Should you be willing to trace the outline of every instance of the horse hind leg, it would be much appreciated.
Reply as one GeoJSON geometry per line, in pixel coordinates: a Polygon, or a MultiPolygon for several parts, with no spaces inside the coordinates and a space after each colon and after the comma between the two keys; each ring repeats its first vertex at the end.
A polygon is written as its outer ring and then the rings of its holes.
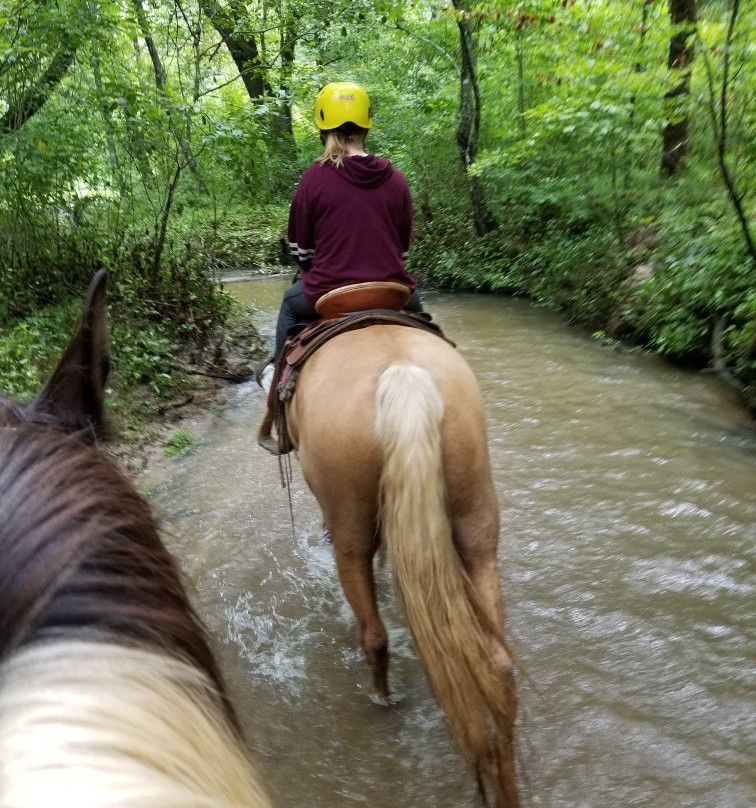
{"type": "Polygon", "coordinates": [[[491,637],[491,649],[493,665],[505,681],[511,680],[513,662],[504,640],[504,611],[497,551],[499,529],[498,524],[498,510],[495,502],[487,507],[482,505],[463,516],[457,516],[453,522],[453,538],[454,544],[470,582],[470,596],[474,599],[488,626],[491,637]]]}
{"type": "Polygon", "coordinates": [[[357,619],[361,648],[372,674],[375,701],[381,704],[389,704],[391,700],[388,687],[388,637],[385,626],[378,611],[373,570],[373,558],[377,544],[370,532],[361,532],[332,525],[328,527],[332,538],[338,571],[343,591],[357,619]]]}
{"type": "Polygon", "coordinates": [[[481,516],[487,509],[479,508],[471,517],[454,520],[454,543],[470,582],[470,597],[476,602],[487,628],[490,667],[504,697],[498,709],[504,711],[499,714],[495,736],[497,750],[487,764],[487,782],[500,784],[493,792],[493,804],[498,808],[516,808],[519,804],[516,782],[515,720],[517,708],[517,696],[513,660],[504,638],[504,612],[497,556],[498,532],[498,517],[481,521],[481,516]]]}

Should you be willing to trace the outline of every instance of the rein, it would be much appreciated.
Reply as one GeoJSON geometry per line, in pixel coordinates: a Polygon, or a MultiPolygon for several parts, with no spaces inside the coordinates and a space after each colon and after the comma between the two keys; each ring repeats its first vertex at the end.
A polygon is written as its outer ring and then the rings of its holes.
{"type": "MultiPolygon", "coordinates": [[[[296,540],[296,528],[291,491],[291,484],[293,477],[293,468],[290,453],[290,449],[279,452],[278,459],[279,470],[282,487],[286,489],[288,501],[292,532],[292,538],[296,540]]],[[[279,416],[277,411],[276,418],[276,426],[277,430],[286,429],[286,422],[285,415],[279,416]]],[[[282,406],[279,411],[284,412],[284,408],[282,406]]],[[[279,447],[281,444],[281,438],[279,437],[279,447]]],[[[282,432],[278,430],[278,435],[280,436],[282,432]]]]}

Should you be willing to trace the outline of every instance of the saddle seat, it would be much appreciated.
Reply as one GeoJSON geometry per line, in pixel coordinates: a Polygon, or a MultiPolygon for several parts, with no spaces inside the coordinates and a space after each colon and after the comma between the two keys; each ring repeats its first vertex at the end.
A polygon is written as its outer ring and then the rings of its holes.
{"type": "Polygon", "coordinates": [[[411,290],[406,285],[392,281],[371,281],[346,285],[327,292],[318,299],[315,305],[316,312],[323,319],[331,319],[349,313],[374,309],[389,309],[397,311],[403,310],[411,295],[411,290]]]}

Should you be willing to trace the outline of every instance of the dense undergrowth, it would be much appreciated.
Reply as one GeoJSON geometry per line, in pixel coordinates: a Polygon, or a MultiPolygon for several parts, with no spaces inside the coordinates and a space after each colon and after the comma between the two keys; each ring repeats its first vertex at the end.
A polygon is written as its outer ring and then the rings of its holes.
{"type": "MultiPolygon", "coordinates": [[[[554,204],[547,209],[509,206],[507,223],[480,238],[467,226],[441,218],[419,223],[409,263],[422,284],[434,288],[522,296],[552,310],[561,311],[567,320],[605,339],[620,339],[694,367],[718,369],[737,383],[747,406],[756,407],[756,282],[739,248],[738,233],[702,225],[721,221],[703,206],[683,221],[678,215],[640,222],[622,234],[593,222],[563,218],[554,204]]],[[[133,428],[166,402],[191,393],[203,371],[220,378],[240,375],[223,356],[231,351],[247,356],[246,368],[251,368],[262,347],[250,313],[241,309],[217,283],[224,270],[242,267],[266,273],[285,270],[280,241],[288,207],[282,203],[252,212],[237,209],[216,220],[199,210],[185,211],[166,250],[159,295],[148,284],[143,249],[133,245],[122,265],[111,261],[110,296],[114,366],[111,405],[133,428]]],[[[77,316],[79,300],[89,278],[80,273],[78,293],[63,305],[46,307],[27,317],[13,319],[0,340],[0,387],[21,398],[32,395],[55,361],[77,316]]]]}
{"type": "Polygon", "coordinates": [[[60,350],[90,278],[100,266],[109,268],[114,364],[112,407],[145,416],[191,395],[202,377],[239,378],[246,354],[260,347],[248,314],[238,312],[217,281],[227,269],[281,269],[281,238],[295,181],[320,150],[311,109],[317,90],[328,81],[353,79],[368,87],[375,117],[367,148],[390,158],[407,176],[416,206],[416,237],[409,266],[424,286],[528,297],[605,340],[622,340],[694,367],[712,369],[740,391],[747,406],[756,412],[756,255],[751,234],[754,209],[753,19],[741,4],[591,0],[524,0],[515,4],[350,1],[334,26],[330,4],[223,4],[223,26],[205,3],[92,4],[69,0],[53,4],[0,2],[0,167],[0,389],[25,398],[33,393],[60,350]]]}
{"type": "MultiPolygon", "coordinates": [[[[111,368],[106,405],[120,437],[127,442],[140,443],[151,438],[156,421],[191,402],[209,406],[220,384],[244,381],[251,376],[264,347],[264,341],[255,327],[254,313],[237,301],[218,284],[215,269],[197,260],[197,272],[208,271],[203,281],[176,288],[156,301],[135,278],[132,267],[112,267],[109,272],[109,313],[111,340],[111,368]]],[[[75,326],[89,277],[82,279],[81,288],[61,304],[47,306],[30,315],[12,320],[0,337],[0,390],[22,402],[29,400],[49,375],[75,326]]]]}
{"type": "Polygon", "coordinates": [[[612,215],[576,218],[556,205],[524,207],[509,204],[505,223],[481,238],[451,219],[437,219],[423,227],[410,257],[413,270],[429,286],[523,296],[547,308],[562,312],[569,322],[587,328],[599,338],[624,341],[691,367],[714,370],[740,393],[746,406],[756,413],[756,270],[745,252],[740,232],[722,199],[694,200],[665,189],[670,208],[650,207],[627,212],[620,229],[612,226],[612,215]]]}

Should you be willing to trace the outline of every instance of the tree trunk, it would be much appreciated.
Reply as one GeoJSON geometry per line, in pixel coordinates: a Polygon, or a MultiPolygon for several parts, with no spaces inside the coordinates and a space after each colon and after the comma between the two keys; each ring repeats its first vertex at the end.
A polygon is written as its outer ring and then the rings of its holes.
{"type": "Polygon", "coordinates": [[[283,2],[279,2],[277,7],[279,22],[279,54],[280,64],[278,88],[278,96],[275,100],[274,114],[270,120],[270,133],[277,142],[277,149],[289,159],[293,159],[296,153],[296,146],[294,138],[291,99],[291,89],[300,11],[288,9],[283,2]]]}
{"type": "Polygon", "coordinates": [[[166,74],[158,51],[150,32],[148,21],[142,4],[142,0],[134,0],[133,4],[140,29],[153,65],[156,87],[161,94],[165,95],[166,74]]]}
{"type": "Polygon", "coordinates": [[[522,36],[522,26],[515,27],[515,47],[517,70],[518,89],[517,94],[518,118],[518,126],[521,137],[525,138],[526,132],[525,107],[524,72],[524,58],[522,36]]]}
{"type": "Polygon", "coordinates": [[[667,121],[663,133],[661,168],[662,175],[671,176],[678,172],[688,152],[688,136],[690,79],[694,54],[692,36],[695,32],[696,14],[696,0],[670,0],[670,19],[673,29],[673,34],[670,40],[668,60],[669,78],[673,86],[665,93],[664,102],[667,121]]]}
{"type": "Polygon", "coordinates": [[[181,163],[177,163],[174,169],[173,176],[169,185],[165,201],[157,223],[150,269],[149,282],[152,290],[158,290],[162,256],[165,246],[168,224],[176,191],[182,172],[183,167],[181,163]]]}
{"type": "Polygon", "coordinates": [[[193,172],[197,171],[196,161],[192,153],[189,132],[190,116],[185,112],[180,115],[183,121],[176,124],[174,120],[174,109],[166,89],[167,75],[158,50],[151,33],[148,20],[141,0],[133,0],[138,23],[152,63],[154,72],[156,87],[162,99],[171,132],[178,142],[181,149],[184,165],[188,165],[193,172]]]}
{"type": "Polygon", "coordinates": [[[280,72],[281,106],[279,113],[283,121],[284,128],[292,143],[294,138],[291,99],[291,88],[297,36],[297,18],[290,16],[284,19],[283,13],[281,17],[280,44],[281,67],[280,72]]]}
{"type": "Polygon", "coordinates": [[[495,228],[495,222],[487,207],[483,189],[478,178],[470,175],[469,170],[477,156],[479,145],[480,115],[481,104],[476,72],[476,57],[474,36],[469,22],[466,18],[461,3],[455,0],[453,5],[458,12],[457,23],[460,35],[461,61],[460,84],[460,103],[456,139],[461,161],[470,186],[470,195],[475,232],[479,235],[484,235],[495,228]]]}
{"type": "Polygon", "coordinates": [[[0,131],[11,132],[20,130],[27,121],[39,111],[63,79],[74,60],[80,41],[80,37],[74,37],[60,48],[39,80],[20,97],[15,103],[11,103],[5,113],[0,120],[0,131]]]}
{"type": "Polygon", "coordinates": [[[214,0],[200,0],[200,6],[222,38],[238,70],[250,98],[259,99],[269,94],[269,87],[265,77],[265,70],[255,38],[251,32],[245,33],[240,30],[239,22],[246,17],[246,11],[240,0],[233,0],[227,8],[223,8],[214,0]]]}
{"type": "Polygon", "coordinates": [[[112,115],[105,101],[106,97],[102,77],[99,55],[95,50],[90,57],[95,87],[103,118],[106,136],[106,141],[114,175],[117,179],[119,191],[119,216],[120,214],[120,207],[127,194],[126,181],[122,165],[118,155],[116,144],[116,137],[112,119],[112,115]]]}
{"type": "Polygon", "coordinates": [[[740,0],[733,0],[724,48],[723,72],[717,110],[717,93],[715,88],[713,72],[708,54],[704,50],[704,63],[706,68],[709,91],[709,111],[713,131],[717,145],[718,166],[730,200],[734,208],[751,262],[756,268],[756,244],[750,230],[748,213],[743,204],[745,193],[741,193],[738,189],[735,175],[728,164],[727,154],[728,148],[728,108],[727,101],[730,90],[730,63],[734,33],[739,10],[740,0]]]}

